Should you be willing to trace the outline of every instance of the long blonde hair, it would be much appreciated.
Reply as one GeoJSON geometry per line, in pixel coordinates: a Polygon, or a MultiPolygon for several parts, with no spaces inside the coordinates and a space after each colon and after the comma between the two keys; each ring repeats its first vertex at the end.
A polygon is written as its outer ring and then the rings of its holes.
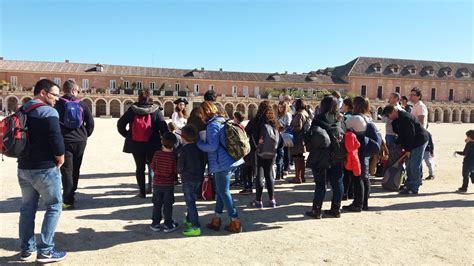
{"type": "Polygon", "coordinates": [[[279,118],[283,116],[287,113],[291,112],[291,110],[289,104],[285,101],[280,101],[278,105],[277,112],[277,114],[279,118]],[[284,109],[281,113],[279,106],[283,106],[284,108],[282,109],[284,109]]]}
{"type": "Polygon", "coordinates": [[[200,106],[197,114],[200,119],[205,123],[206,123],[212,118],[217,115],[219,115],[219,113],[218,109],[214,103],[209,101],[204,101],[200,106]]]}

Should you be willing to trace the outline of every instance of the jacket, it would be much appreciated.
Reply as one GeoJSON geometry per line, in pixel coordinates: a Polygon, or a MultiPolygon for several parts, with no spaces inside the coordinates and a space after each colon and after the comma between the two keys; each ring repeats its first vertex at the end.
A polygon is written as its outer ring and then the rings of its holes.
{"type": "Polygon", "coordinates": [[[66,102],[62,98],[64,98],[68,100],[73,101],[77,99],[74,95],[67,93],[61,98],[60,97],[56,104],[54,108],[58,111],[61,131],[65,143],[70,143],[83,142],[87,141],[87,138],[93,133],[94,127],[94,120],[90,109],[84,102],[80,101],[79,103],[83,109],[83,124],[79,128],[75,129],[68,128],[64,126],[63,121],[64,121],[65,107],[66,102]]]}
{"type": "Polygon", "coordinates": [[[126,153],[151,153],[161,149],[161,138],[160,136],[169,131],[165,120],[163,114],[158,105],[152,104],[146,104],[134,103],[117,122],[117,127],[118,131],[125,139],[123,150],[126,153]],[[135,115],[146,115],[148,114],[152,115],[152,121],[153,133],[148,142],[136,142],[132,140],[132,125],[135,115]]]}
{"type": "Polygon", "coordinates": [[[344,144],[347,152],[345,165],[344,165],[346,170],[352,171],[354,176],[360,176],[361,174],[361,166],[358,151],[360,144],[354,132],[350,131],[346,131],[344,139],[344,144]]]}
{"type": "Polygon", "coordinates": [[[460,155],[465,156],[463,160],[463,164],[467,166],[470,166],[474,168],[474,142],[471,141],[471,142],[466,143],[464,150],[461,153],[460,151],[456,152],[456,153],[460,155]]]}
{"type": "MultiPolygon", "coordinates": [[[[18,159],[18,169],[47,169],[56,167],[56,161],[55,156],[60,156],[65,154],[65,147],[63,137],[60,130],[58,112],[53,107],[46,105],[33,109],[28,115],[26,125],[28,129],[29,143],[29,152],[28,156],[18,159]]],[[[26,109],[32,105],[41,102],[37,99],[33,99],[24,104],[23,108],[26,109]]]]}
{"type": "Polygon", "coordinates": [[[291,155],[298,155],[303,154],[305,153],[305,149],[303,140],[302,131],[305,124],[306,123],[310,123],[309,117],[308,113],[304,110],[296,113],[293,118],[290,124],[290,127],[292,127],[294,133],[297,137],[297,142],[294,146],[289,148],[289,151],[291,155]]]}
{"type": "Polygon", "coordinates": [[[190,143],[184,145],[180,150],[178,156],[177,170],[181,177],[183,183],[196,182],[201,182],[202,177],[204,174],[206,163],[206,157],[204,153],[197,147],[196,143],[190,143]]]}
{"type": "Polygon", "coordinates": [[[225,147],[226,143],[224,126],[225,118],[220,116],[216,116],[208,121],[206,127],[206,142],[200,139],[197,144],[198,148],[202,151],[207,153],[208,157],[208,164],[210,172],[213,173],[225,171],[229,171],[233,167],[243,164],[243,159],[236,161],[229,155],[225,147]]]}
{"type": "Polygon", "coordinates": [[[401,145],[406,151],[410,151],[422,145],[427,142],[429,137],[428,133],[420,123],[416,117],[410,113],[403,111],[398,111],[398,119],[393,120],[392,124],[394,132],[398,135],[395,143],[401,145]]]}
{"type": "Polygon", "coordinates": [[[331,142],[328,134],[326,130],[319,126],[314,124],[312,124],[311,128],[312,134],[310,143],[306,143],[306,147],[309,147],[309,154],[306,163],[307,167],[320,171],[328,169],[330,166],[330,152],[329,147],[331,142]]]}

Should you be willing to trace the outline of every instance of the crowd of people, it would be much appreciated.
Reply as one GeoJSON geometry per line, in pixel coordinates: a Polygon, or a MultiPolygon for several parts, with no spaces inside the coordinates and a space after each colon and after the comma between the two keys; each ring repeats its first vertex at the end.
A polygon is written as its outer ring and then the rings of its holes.
{"type": "MultiPolygon", "coordinates": [[[[301,98],[294,100],[288,95],[283,97],[275,110],[266,99],[259,104],[256,115],[245,126],[243,113],[234,112],[232,121],[221,106],[216,104],[216,93],[211,90],[205,93],[203,102],[187,114],[188,101],[182,97],[176,100],[171,123],[167,123],[160,106],[154,104],[149,91],[140,91],[138,99],[117,122],[117,131],[125,138],[123,151],[132,154],[135,162],[139,198],[152,194],[151,230],[170,233],[181,227],[173,218],[174,190],[176,185],[181,183],[187,211],[182,234],[186,236],[198,236],[202,234],[196,202],[201,195],[203,178],[207,173],[213,176],[215,195],[214,215],[206,227],[217,231],[221,229],[223,210],[227,211],[229,222],[223,229],[232,233],[242,232],[243,227],[230,189],[232,185],[242,186],[241,195],[255,194],[249,205],[254,208],[278,207],[275,182],[289,176],[290,170],[294,164],[294,177],[287,181],[298,185],[307,181],[306,168],[311,169],[315,184],[312,209],[304,213],[309,217],[321,220],[322,216],[341,218],[341,209],[350,212],[369,211],[370,188],[370,161],[383,151],[398,147],[406,154],[407,177],[399,193],[409,195],[418,194],[423,179],[422,164],[424,159],[429,169],[428,181],[435,179],[433,139],[427,128],[427,109],[422,100],[422,92],[417,88],[413,88],[408,99],[396,93],[391,94],[388,104],[383,110],[386,134],[383,140],[371,117],[369,99],[360,96],[345,99],[336,92],[323,98],[318,109],[314,113],[301,98]],[[327,183],[331,184],[332,196],[330,208],[322,211],[327,183]],[[268,204],[263,201],[264,187],[268,194],[268,204]],[[353,199],[349,205],[341,206],[342,200],[353,199]]],[[[27,110],[29,142],[27,154],[18,159],[18,177],[22,195],[19,228],[21,248],[20,260],[29,260],[36,255],[39,262],[52,262],[64,259],[66,252],[55,250],[53,239],[61,211],[75,208],[75,192],[78,186],[82,160],[88,137],[94,132],[94,120],[88,106],[78,99],[79,87],[73,81],[67,80],[62,87],[64,95],[60,96],[60,85],[43,78],[34,86],[34,98],[23,106],[21,110],[27,110]],[[34,222],[40,196],[47,208],[41,232],[41,243],[37,244],[34,232],[34,222]]],[[[468,130],[465,149],[455,153],[464,157],[462,173],[464,182],[457,192],[466,192],[470,178],[474,184],[474,130],[468,130]]]]}

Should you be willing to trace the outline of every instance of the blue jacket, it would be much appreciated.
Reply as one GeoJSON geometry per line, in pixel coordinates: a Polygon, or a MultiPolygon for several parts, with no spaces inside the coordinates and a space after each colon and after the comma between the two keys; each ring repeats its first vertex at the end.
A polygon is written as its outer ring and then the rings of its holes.
{"type": "Polygon", "coordinates": [[[243,159],[236,161],[229,155],[225,147],[226,143],[224,126],[225,118],[217,116],[208,121],[206,128],[206,142],[200,139],[197,144],[199,149],[208,154],[208,163],[210,172],[213,173],[225,171],[229,171],[233,167],[243,164],[243,159]]]}

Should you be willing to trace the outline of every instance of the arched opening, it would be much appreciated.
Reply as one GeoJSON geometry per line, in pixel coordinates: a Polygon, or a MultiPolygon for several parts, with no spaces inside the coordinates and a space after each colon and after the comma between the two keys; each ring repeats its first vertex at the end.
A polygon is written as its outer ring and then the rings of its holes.
{"type": "Polygon", "coordinates": [[[442,116],[442,110],[440,109],[436,109],[435,112],[434,122],[441,122],[443,121],[442,116]]]}
{"type": "Polygon", "coordinates": [[[9,99],[8,97],[7,104],[7,111],[13,112],[17,111],[18,107],[18,99],[15,97],[10,97],[9,99]]]}
{"type": "Polygon", "coordinates": [[[434,122],[434,112],[432,108],[428,108],[428,122],[434,122]]]}
{"type": "Polygon", "coordinates": [[[249,120],[255,117],[257,110],[257,106],[254,104],[249,104],[248,109],[248,118],[249,120]]]}
{"type": "Polygon", "coordinates": [[[464,123],[469,123],[470,118],[469,116],[470,114],[468,110],[464,109],[462,111],[461,117],[461,121],[464,123]]]}
{"type": "Polygon", "coordinates": [[[92,101],[89,99],[85,98],[85,99],[80,100],[87,105],[90,111],[92,111],[92,101]]]}
{"type": "Polygon", "coordinates": [[[110,101],[110,115],[114,118],[119,118],[120,116],[120,102],[118,100],[114,99],[110,101]]]}
{"type": "Polygon", "coordinates": [[[448,123],[452,122],[451,113],[452,112],[448,109],[445,109],[444,112],[444,121],[442,122],[448,123]]]}
{"type": "Polygon", "coordinates": [[[453,111],[453,115],[452,122],[460,122],[461,114],[461,113],[458,109],[454,109],[453,111]]]}
{"type": "Polygon", "coordinates": [[[164,116],[167,117],[171,118],[172,113],[174,112],[174,106],[173,102],[172,102],[169,101],[164,104],[164,116]]]}
{"type": "Polygon", "coordinates": [[[233,119],[234,117],[233,115],[234,111],[234,107],[231,103],[227,103],[226,105],[225,103],[225,110],[229,118],[233,119]]]}
{"type": "Polygon", "coordinates": [[[241,103],[239,103],[236,108],[236,110],[241,112],[241,113],[245,115],[245,105],[241,103]]]}
{"type": "Polygon", "coordinates": [[[101,99],[98,99],[96,102],[96,117],[105,116],[106,114],[106,104],[105,100],[101,99]]]}
{"type": "Polygon", "coordinates": [[[223,110],[224,108],[222,104],[217,102],[215,102],[215,104],[218,109],[219,110],[223,110]]]}
{"type": "Polygon", "coordinates": [[[154,105],[155,104],[161,107],[162,106],[161,102],[157,101],[154,101],[154,105]]]}
{"type": "Polygon", "coordinates": [[[472,111],[471,109],[470,116],[470,123],[474,123],[474,108],[472,111]]]}
{"type": "Polygon", "coordinates": [[[33,98],[30,97],[24,97],[21,102],[22,102],[22,106],[23,105],[25,104],[33,98]]]}

